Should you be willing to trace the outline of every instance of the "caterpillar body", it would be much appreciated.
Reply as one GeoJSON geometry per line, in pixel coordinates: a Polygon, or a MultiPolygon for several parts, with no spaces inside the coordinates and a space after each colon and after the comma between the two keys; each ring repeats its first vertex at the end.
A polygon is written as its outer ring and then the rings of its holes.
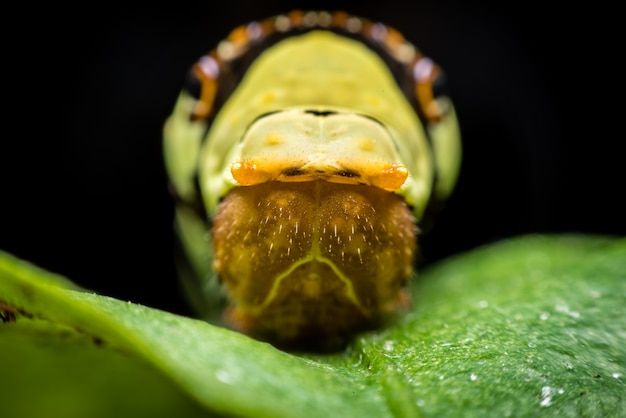
{"type": "Polygon", "coordinates": [[[231,327],[263,339],[282,342],[340,340],[356,331],[374,326],[410,306],[407,284],[414,273],[417,229],[431,202],[445,200],[455,185],[460,163],[460,133],[453,105],[446,93],[443,71],[392,27],[341,12],[293,12],[238,27],[216,48],[200,58],[193,68],[164,129],[165,160],[176,204],[176,227],[187,263],[180,268],[192,300],[205,313],[215,312],[222,299],[226,303],[221,316],[231,327]]]}

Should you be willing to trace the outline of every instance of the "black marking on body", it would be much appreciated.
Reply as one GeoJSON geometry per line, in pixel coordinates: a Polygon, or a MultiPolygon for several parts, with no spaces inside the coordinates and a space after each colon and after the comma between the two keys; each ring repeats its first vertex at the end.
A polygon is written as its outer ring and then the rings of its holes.
{"type": "Polygon", "coordinates": [[[202,83],[194,73],[192,69],[190,69],[187,74],[183,87],[184,90],[188,92],[191,96],[197,100],[200,99],[201,95],[202,83]]]}
{"type": "Polygon", "coordinates": [[[293,168],[289,168],[282,171],[281,174],[288,177],[293,177],[306,174],[307,173],[300,168],[298,167],[291,167],[293,168]]]}
{"type": "Polygon", "coordinates": [[[337,111],[329,110],[320,110],[308,109],[303,112],[306,113],[311,114],[320,117],[326,117],[326,116],[338,114],[338,112],[337,111]]]}
{"type": "Polygon", "coordinates": [[[359,173],[352,170],[345,169],[343,170],[337,171],[335,174],[342,177],[351,178],[360,178],[361,176],[359,173]]]}

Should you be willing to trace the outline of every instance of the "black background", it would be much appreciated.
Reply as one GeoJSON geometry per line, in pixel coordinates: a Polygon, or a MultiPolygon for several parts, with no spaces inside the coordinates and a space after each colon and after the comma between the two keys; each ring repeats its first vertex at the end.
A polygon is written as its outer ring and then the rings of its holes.
{"type": "Polygon", "coordinates": [[[143,8],[90,3],[90,9],[47,7],[13,13],[16,29],[7,35],[5,70],[5,127],[1,155],[3,192],[0,196],[0,248],[103,294],[182,313],[188,313],[178,291],[173,262],[172,204],[167,191],[161,153],[161,128],[176,99],[188,67],[239,24],[298,8],[343,10],[392,25],[446,70],[463,132],[464,160],[458,188],[429,234],[421,238],[425,264],[474,247],[521,234],[570,232],[626,235],[623,158],[623,99],[620,88],[623,76],[618,63],[623,50],[614,12],[599,3],[580,8],[554,9],[544,3],[462,4],[458,2],[367,2],[352,6],[342,2],[200,2],[194,1],[143,8]]]}

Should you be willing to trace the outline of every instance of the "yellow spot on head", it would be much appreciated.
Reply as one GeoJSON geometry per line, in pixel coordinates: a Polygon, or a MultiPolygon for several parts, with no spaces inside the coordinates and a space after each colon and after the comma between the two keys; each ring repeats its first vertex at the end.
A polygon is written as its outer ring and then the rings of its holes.
{"type": "Polygon", "coordinates": [[[281,135],[277,134],[269,134],[265,139],[265,143],[268,145],[278,145],[282,143],[283,142],[283,138],[281,135]]]}
{"type": "Polygon", "coordinates": [[[364,151],[369,152],[373,151],[375,143],[374,142],[371,138],[366,137],[358,140],[358,146],[360,150],[364,151]]]}
{"type": "Polygon", "coordinates": [[[368,95],[365,99],[366,103],[370,106],[375,108],[381,106],[381,99],[377,96],[372,95],[368,95]]]}
{"type": "Polygon", "coordinates": [[[275,94],[271,92],[268,92],[262,96],[260,100],[262,104],[269,104],[273,103],[276,99],[276,95],[275,94]]]}

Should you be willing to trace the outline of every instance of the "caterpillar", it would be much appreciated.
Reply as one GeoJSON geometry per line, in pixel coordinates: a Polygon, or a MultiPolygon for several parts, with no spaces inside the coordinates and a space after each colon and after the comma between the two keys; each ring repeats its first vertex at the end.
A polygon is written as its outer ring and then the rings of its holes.
{"type": "Polygon", "coordinates": [[[357,331],[375,327],[411,306],[407,286],[414,273],[418,228],[432,202],[441,202],[452,192],[458,176],[461,155],[460,132],[454,107],[447,92],[444,71],[392,27],[342,12],[297,11],[238,26],[214,49],[201,57],[192,67],[163,132],[164,158],[176,206],[175,223],[184,260],[179,270],[193,304],[206,318],[218,315],[229,327],[268,341],[290,342],[341,340],[357,331]]]}

